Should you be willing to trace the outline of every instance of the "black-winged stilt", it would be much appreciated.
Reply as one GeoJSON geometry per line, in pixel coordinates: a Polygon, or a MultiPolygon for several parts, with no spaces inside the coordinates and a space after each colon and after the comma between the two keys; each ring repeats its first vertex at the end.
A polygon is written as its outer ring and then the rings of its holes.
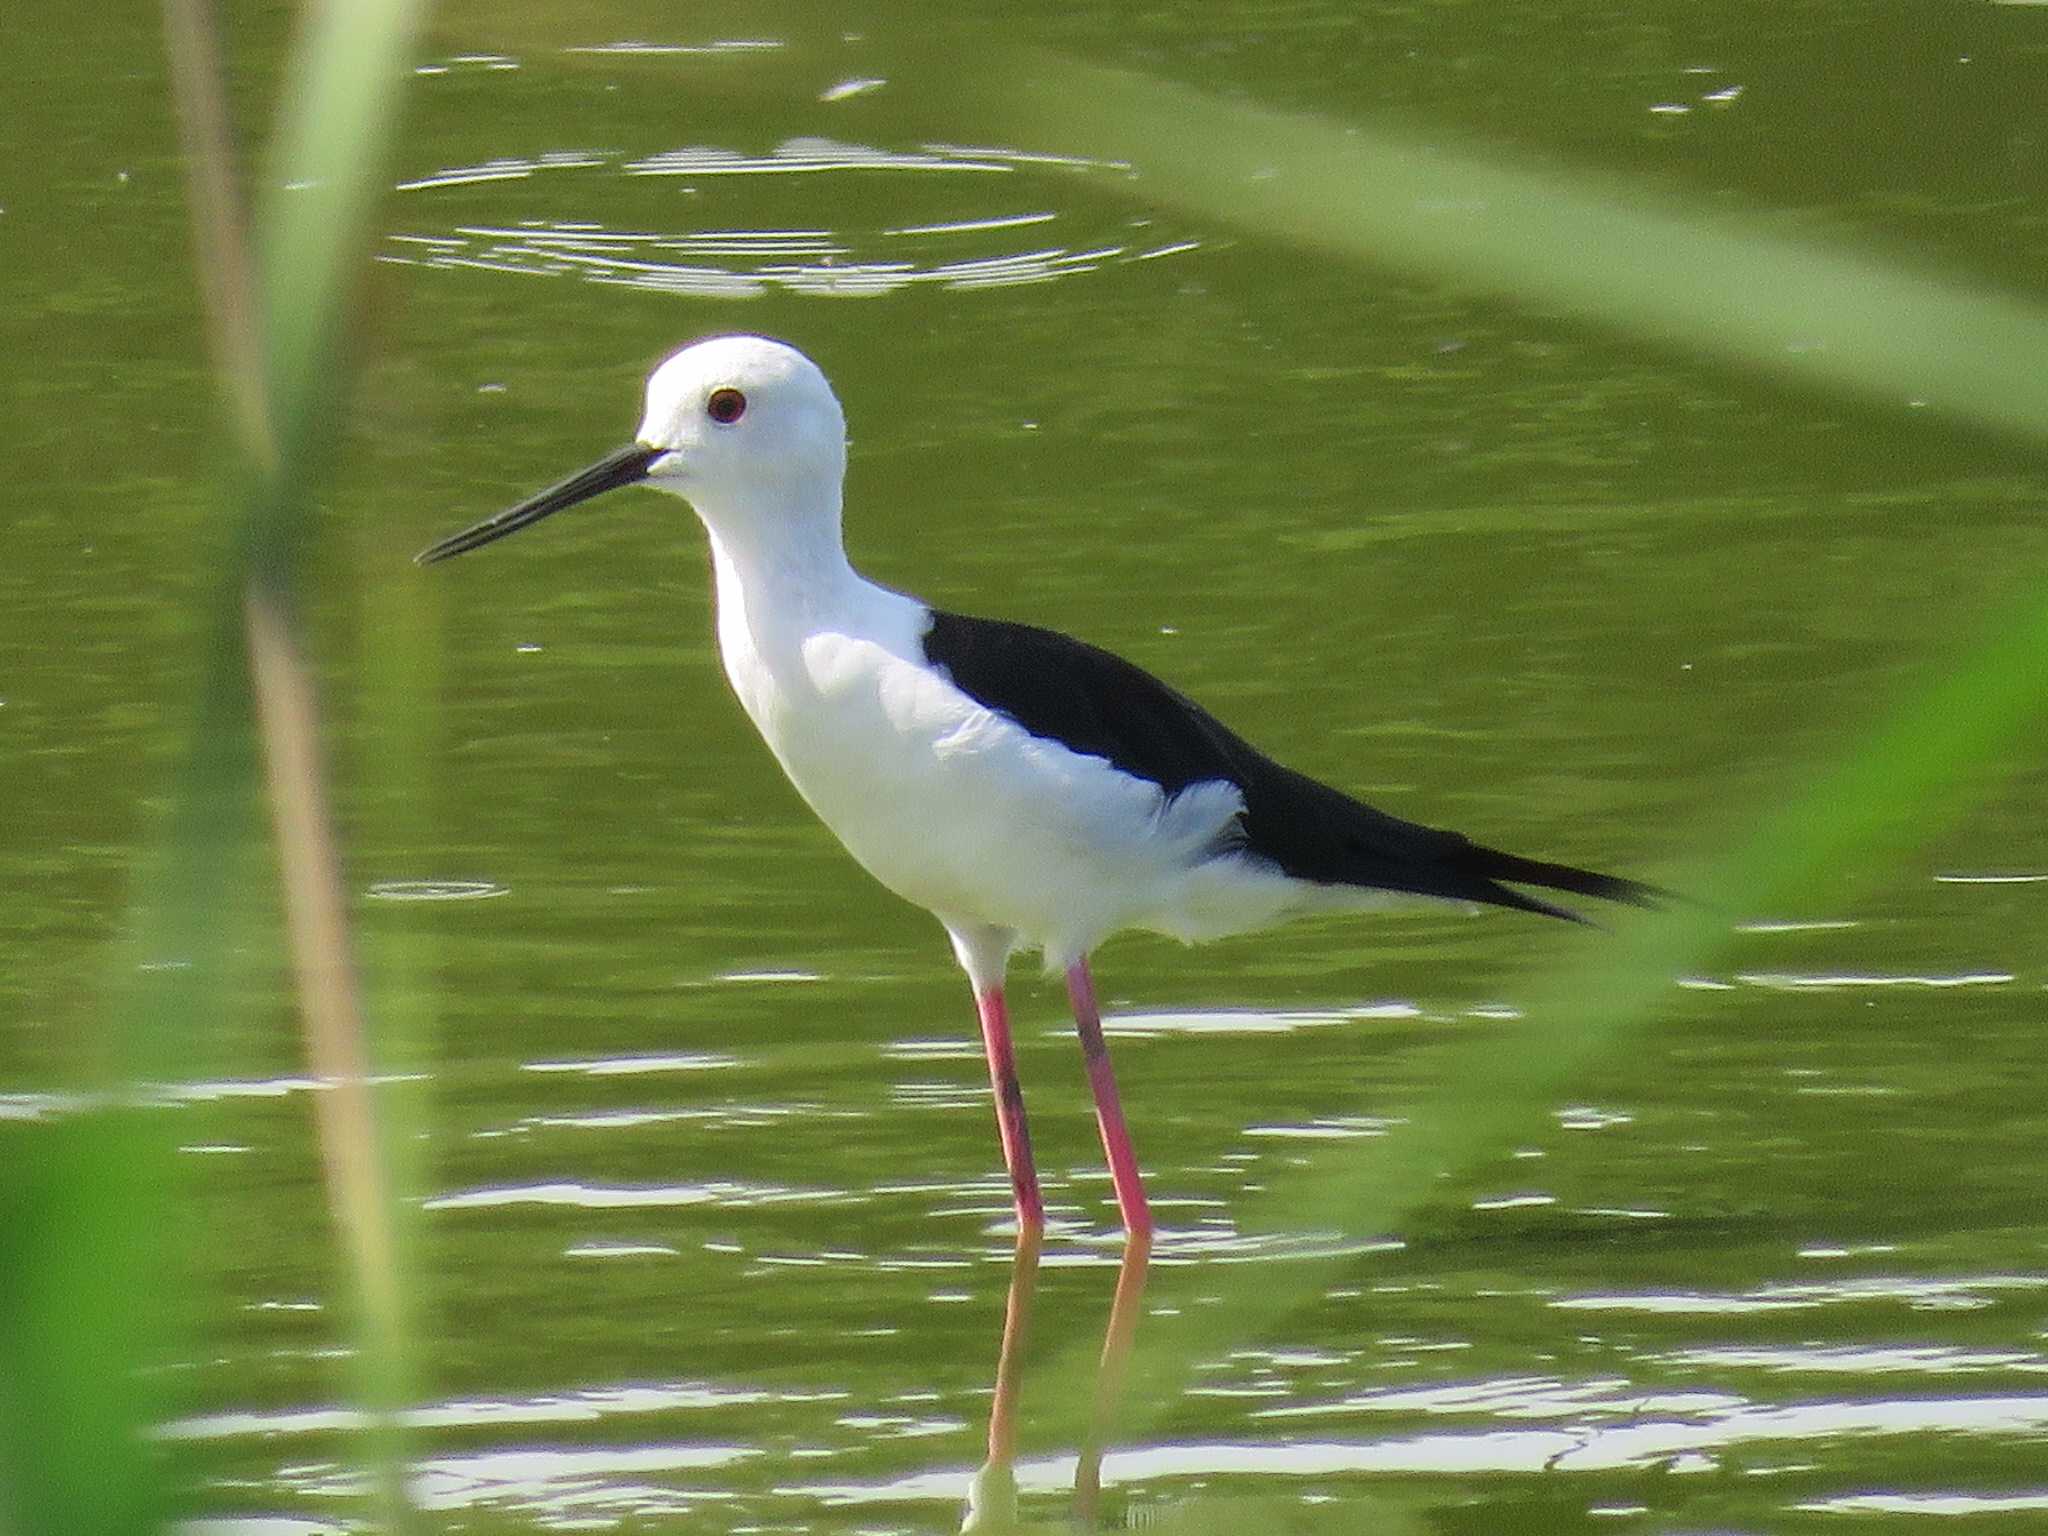
{"type": "Polygon", "coordinates": [[[641,481],[686,498],[708,531],[714,567],[720,654],[733,690],[797,790],[871,875],[942,922],[974,990],[1020,1231],[1041,1229],[1044,1218],[1003,993],[1008,958],[1021,948],[1041,951],[1048,970],[1064,970],[1122,1222],[1131,1234],[1150,1235],[1151,1219],[1105,1045],[1088,956],[1113,931],[1139,927],[1191,941],[1251,930],[1306,911],[1374,907],[1402,894],[1502,906],[1574,920],[1574,912],[1514,888],[1520,885],[1648,906],[1662,893],[1633,880],[1505,853],[1378,811],[1264,756],[1187,698],[1121,658],[1049,630],[944,612],[863,579],[848,562],[840,533],[846,436],[842,410],[822,371],[794,348],[767,338],[723,335],[685,346],[653,371],[636,440],[568,479],[420,553],[424,565],[474,549],[606,491],[641,481]]]}

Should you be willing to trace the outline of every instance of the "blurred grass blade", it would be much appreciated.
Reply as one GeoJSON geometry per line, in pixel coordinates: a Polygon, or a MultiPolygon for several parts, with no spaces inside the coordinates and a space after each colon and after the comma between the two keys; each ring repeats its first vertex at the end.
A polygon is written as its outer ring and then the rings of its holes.
{"type": "MultiPolygon", "coordinates": [[[[312,1097],[329,1192],[355,1281],[359,1364],[371,1411],[371,1459],[383,1527],[410,1526],[395,1414],[408,1395],[389,1180],[369,1097],[369,1059],[346,925],[344,887],[319,762],[317,710],[308,669],[293,633],[293,581],[306,535],[312,478],[340,420],[348,317],[358,296],[395,110],[419,8],[405,0],[316,4],[305,20],[289,73],[261,232],[262,278],[252,279],[245,222],[234,202],[231,145],[220,82],[217,27],[195,0],[167,0],[166,25],[192,176],[195,229],[218,365],[227,381],[246,455],[240,548],[246,564],[231,575],[195,757],[231,773],[188,772],[184,793],[196,801],[246,803],[254,789],[250,755],[223,758],[209,747],[223,726],[246,727],[246,688],[253,684],[309,1063],[327,1090],[312,1097]],[[229,603],[245,625],[246,661],[229,641],[229,603]]],[[[188,834],[174,842],[166,895],[205,910],[222,862],[220,847],[188,834]]],[[[190,913],[170,918],[173,927],[196,927],[190,913]]],[[[217,996],[200,1016],[219,1016],[217,996]]]]}
{"type": "Polygon", "coordinates": [[[166,48],[186,175],[196,274],[201,287],[215,369],[226,391],[238,439],[252,461],[268,466],[275,460],[267,409],[261,390],[261,359],[246,220],[236,191],[233,134],[228,114],[215,18],[206,0],[164,0],[166,48]]]}
{"type": "MultiPolygon", "coordinates": [[[[1957,422],[2039,442],[2048,438],[2048,314],[2008,298],[1779,236],[1599,178],[1512,167],[1411,135],[1250,107],[1135,75],[1030,52],[1003,56],[962,84],[1004,130],[1046,148],[1130,162],[1135,195],[1293,242],[1651,338],[1757,371],[1902,407],[1916,400],[1957,422]]],[[[1395,1231],[1451,1177],[1502,1156],[1539,1128],[1576,1069],[1643,1030],[1672,996],[1673,982],[1727,940],[1729,918],[1700,908],[1625,922],[1619,942],[1581,946],[1578,961],[1529,985],[1525,1024],[1473,1034],[1441,1055],[1436,1094],[1408,1110],[1406,1124],[1358,1158],[1324,1157],[1299,1177],[1277,1183],[1246,1225],[1367,1236],[1395,1231]]],[[[1715,902],[1721,915],[1773,909],[1873,874],[1957,814],[1989,784],[1989,764],[2026,737],[2048,698],[2048,603],[2039,592],[1998,616],[1950,672],[1901,705],[1837,762],[1790,787],[1781,809],[1699,831],[1700,858],[1677,882],[1715,902]]],[[[1160,1414],[1200,1361],[1219,1356],[1319,1293],[1343,1260],[1219,1270],[1220,1303],[1180,1320],[1170,1349],[1138,1351],[1132,1389],[1160,1414]]],[[[1079,1404],[1090,1362],[1079,1344],[1060,1357],[1061,1400],[1079,1404]]]]}
{"type": "Polygon", "coordinates": [[[309,1064],[329,1087],[316,1104],[323,1168],[358,1294],[360,1376],[369,1399],[370,1458],[381,1521],[387,1529],[411,1526],[397,1414],[409,1395],[388,1163],[369,1098],[369,1059],[347,927],[341,870],[319,762],[317,708],[309,672],[292,633],[291,587],[306,533],[310,483],[341,416],[340,387],[348,373],[344,322],[360,296],[376,198],[383,192],[397,88],[404,77],[418,7],[401,0],[348,4],[327,0],[310,11],[287,84],[272,188],[262,217],[264,394],[278,458],[250,504],[247,630],[309,1064]]]}
{"type": "Polygon", "coordinates": [[[390,1182],[370,1094],[370,1069],[357,976],[348,931],[340,859],[327,806],[319,757],[317,707],[309,674],[273,594],[253,589],[246,607],[252,674],[284,894],[285,916],[309,1066],[326,1091],[312,1096],[328,1199],[351,1261],[365,1346],[362,1351],[382,1446],[377,1459],[388,1523],[405,1496],[393,1420],[408,1395],[390,1182]]]}
{"type": "MultiPolygon", "coordinates": [[[[1405,1124],[1357,1157],[1326,1156],[1295,1177],[1271,1180],[1269,1195],[1242,1218],[1247,1229],[1327,1232],[1352,1237],[1393,1233],[1436,1198],[1443,1180],[1499,1159],[1540,1131],[1575,1072],[1597,1056],[1624,1048],[1669,1006],[1676,980],[1701,965],[1727,941],[1732,916],[1775,911],[1822,894],[1837,901],[1954,818],[1996,783],[1990,764],[2037,736],[2048,697],[2048,595],[2037,589],[2026,601],[1994,616],[1979,643],[1947,674],[1902,705],[1843,757],[1784,798],[1779,809],[1704,830],[1697,844],[1708,852],[1679,879],[1718,908],[1682,908],[1630,922],[1613,941],[1582,945],[1575,962],[1530,983],[1523,1020],[1511,1029],[1474,1031],[1436,1057],[1437,1092],[1404,1112],[1405,1124]]],[[[1132,1389],[1154,1419],[1167,1411],[1200,1362],[1221,1357],[1324,1291],[1347,1259],[1219,1269],[1208,1284],[1216,1302],[1182,1318],[1167,1349],[1138,1351],[1132,1389]]],[[[1059,1358],[1060,1400],[1078,1405],[1091,1362],[1078,1342],[1059,1358]]],[[[1375,1102],[1360,1111],[1384,1115],[1388,1105],[1375,1102]]]]}
{"type": "Polygon", "coordinates": [[[1453,138],[1263,109],[1127,72],[1087,65],[1045,52],[968,50],[927,72],[934,96],[971,91],[975,120],[1044,148],[1130,162],[1134,197],[1180,208],[1272,238],[1412,272],[1425,279],[1655,340],[1792,381],[1854,393],[1902,411],[1919,404],[1959,422],[2041,443],[2048,438],[2048,313],[2015,299],[1766,231],[1758,220],[1707,212],[1667,195],[1603,176],[1515,165],[1458,149],[1453,138]]]}
{"type": "Polygon", "coordinates": [[[269,412],[284,454],[282,493],[256,520],[258,575],[267,572],[264,554],[284,555],[298,542],[306,506],[303,456],[331,440],[346,352],[344,324],[366,276],[375,205],[384,192],[399,87],[405,80],[421,7],[416,0],[316,0],[309,8],[285,87],[271,175],[259,214],[264,369],[269,412]]]}
{"type": "Polygon", "coordinates": [[[311,1065],[330,1086],[317,1105],[323,1166],[357,1290],[361,1371],[371,1410],[371,1456],[383,1525],[393,1529],[412,1525],[396,1414],[410,1394],[388,1168],[369,1100],[369,1058],[346,923],[342,876],[319,764],[317,711],[309,672],[292,633],[291,583],[306,536],[311,480],[341,418],[341,387],[349,372],[345,322],[360,296],[377,199],[389,186],[385,168],[419,9],[411,0],[320,0],[308,14],[286,87],[272,186],[261,220],[264,392],[276,452],[275,473],[259,481],[249,506],[246,620],[299,994],[311,1065]]]}
{"type": "Polygon", "coordinates": [[[154,1223],[168,1184],[169,1153],[160,1130],[134,1106],[101,1106],[53,1123],[8,1131],[8,1154],[0,1168],[0,1531],[50,1536],[140,1536],[157,1529],[162,1494],[143,1434],[156,1395],[137,1368],[159,1354],[168,1300],[162,1288],[143,1280],[163,1273],[154,1223]]]}

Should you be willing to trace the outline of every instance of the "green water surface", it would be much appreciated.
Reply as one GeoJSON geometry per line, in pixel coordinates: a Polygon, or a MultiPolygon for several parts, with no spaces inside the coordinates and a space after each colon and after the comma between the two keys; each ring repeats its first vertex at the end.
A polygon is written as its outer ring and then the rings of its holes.
{"type": "MultiPolygon", "coordinates": [[[[1007,1206],[971,1001],[933,921],[871,885],[781,779],[717,669],[702,533],[683,503],[635,490],[446,568],[414,570],[412,551],[623,442],[648,365],[695,334],[744,327],[795,341],[833,377],[852,426],[847,539],[864,572],[950,608],[1059,626],[1152,668],[1280,758],[1391,809],[1521,851],[1667,880],[1700,863],[1946,663],[1996,605],[2048,571],[2042,453],[1897,401],[1842,400],[1399,269],[1292,246],[1149,195],[1144,164],[1005,137],[896,68],[920,16],[600,5],[444,9],[431,21],[380,226],[365,358],[307,581],[355,919],[406,1188],[418,1385],[415,1493],[435,1529],[924,1532],[958,1529],[986,1443],[1012,1263],[1007,1206]]],[[[2048,1530],[2048,1115],[2042,1108],[2048,775],[2036,745],[1993,767],[1971,812],[1793,910],[1740,911],[1707,969],[1673,977],[1649,1023],[1524,1115],[1519,1147],[1443,1178],[1398,1232],[1277,1226],[1247,1214],[1327,1159],[1366,1164],[1428,1104],[1454,1047],[1570,1029],[1528,999],[1609,933],[1439,908],[1316,922],[1196,950],[1127,936],[1096,961],[1124,1098],[1164,1230],[1139,1304],[1130,1389],[1091,1432],[1090,1373],[1118,1277],[1115,1214],[1060,989],[1020,969],[1013,996],[1022,1069],[1052,1212],[1016,1399],[1016,1516],[1057,1530],[1100,1450],[1095,1525],[1199,1532],[2048,1530]],[[1251,1290],[1271,1301],[1220,1349],[1186,1343],[1251,1290]]],[[[77,1114],[109,1006],[182,959],[134,952],[136,886],[191,720],[222,533],[218,429],[155,19],[47,15],[0,118],[0,285],[10,480],[0,590],[0,1144],[77,1114]]],[[[1342,6],[987,7],[961,25],[1245,101],[1514,153],[2005,294],[2048,304],[2048,10],[1964,4],[1342,6]]],[[[234,1005],[145,1091],[174,1129],[183,1179],[161,1219],[196,1299],[166,1362],[158,1443],[178,1507],[217,1536],[348,1531],[363,1519],[344,1306],[261,829],[252,823],[227,907],[234,1005]]],[[[233,27],[235,103],[253,137],[276,88],[285,18],[252,7],[233,27]]],[[[1000,1474],[977,1483],[977,1529],[1003,1529],[1000,1474]]]]}

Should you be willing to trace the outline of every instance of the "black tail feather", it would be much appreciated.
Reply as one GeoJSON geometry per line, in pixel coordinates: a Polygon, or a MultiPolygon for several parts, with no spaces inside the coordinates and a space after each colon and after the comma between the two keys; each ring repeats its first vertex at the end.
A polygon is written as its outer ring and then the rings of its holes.
{"type": "Polygon", "coordinates": [[[1247,799],[1247,845],[1298,878],[1499,906],[1598,927],[1577,911],[1519,888],[1524,886],[1652,909],[1679,899],[1657,886],[1576,866],[1515,855],[1474,842],[1459,833],[1393,817],[1317,781],[1264,759],[1239,777],[1247,799]]]}
{"type": "Polygon", "coordinates": [[[1562,863],[1531,859],[1468,842],[1459,861],[1464,870],[1492,887],[1485,899],[1498,904],[1583,923],[1588,920],[1574,911],[1509,888],[1513,885],[1526,885],[1655,910],[1676,899],[1675,894],[1654,885],[1562,863]]]}

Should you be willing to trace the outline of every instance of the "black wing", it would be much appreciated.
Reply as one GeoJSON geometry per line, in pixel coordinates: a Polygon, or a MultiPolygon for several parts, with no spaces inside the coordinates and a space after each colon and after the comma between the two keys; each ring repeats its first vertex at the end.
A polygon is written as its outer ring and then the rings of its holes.
{"type": "Polygon", "coordinates": [[[923,651],[963,692],[1032,732],[1158,784],[1169,794],[1206,779],[1234,783],[1245,797],[1244,846],[1298,879],[1494,904],[1583,922],[1570,910],[1510,888],[1510,882],[1644,906],[1656,906],[1664,893],[1639,882],[1561,864],[1527,859],[1475,844],[1462,835],[1390,816],[1266,757],[1190,699],[1120,657],[1051,630],[933,610],[923,651]]]}

